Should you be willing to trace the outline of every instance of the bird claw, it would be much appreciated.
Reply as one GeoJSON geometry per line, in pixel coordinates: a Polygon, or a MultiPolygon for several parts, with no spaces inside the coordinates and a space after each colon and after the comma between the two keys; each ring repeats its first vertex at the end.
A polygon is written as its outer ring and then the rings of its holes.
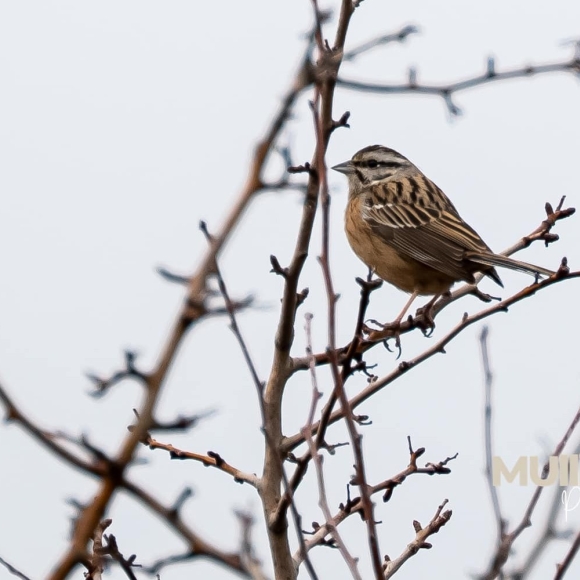
{"type": "Polygon", "coordinates": [[[493,296],[489,294],[482,292],[476,285],[471,291],[470,293],[482,301],[486,303],[488,303],[492,301],[501,301],[500,297],[493,296]]]}
{"type": "Polygon", "coordinates": [[[398,351],[397,353],[396,360],[399,360],[402,354],[402,349],[400,337],[400,322],[397,329],[395,330],[393,335],[388,337],[383,340],[383,345],[389,352],[394,353],[395,351],[390,348],[388,342],[391,338],[395,338],[395,347],[398,351]]]}
{"type": "Polygon", "coordinates": [[[397,360],[399,359],[402,353],[402,349],[400,337],[401,333],[401,321],[396,320],[388,323],[381,323],[374,319],[370,319],[365,322],[376,326],[380,329],[371,328],[365,323],[363,326],[363,331],[371,341],[382,342],[384,346],[389,352],[394,353],[389,344],[389,340],[394,338],[395,340],[394,347],[398,351],[397,360]]]}
{"type": "Polygon", "coordinates": [[[425,337],[431,337],[433,333],[436,326],[433,315],[433,302],[427,305],[420,308],[416,310],[415,319],[416,325],[420,328],[422,332],[425,337]]]}

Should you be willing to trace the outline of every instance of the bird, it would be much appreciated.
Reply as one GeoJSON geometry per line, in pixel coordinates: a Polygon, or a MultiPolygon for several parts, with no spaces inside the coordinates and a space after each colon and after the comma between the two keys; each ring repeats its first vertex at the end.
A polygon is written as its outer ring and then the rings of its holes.
{"type": "Polygon", "coordinates": [[[475,273],[481,273],[504,287],[495,267],[501,267],[533,275],[550,277],[556,273],[551,270],[494,253],[475,230],[463,220],[453,204],[441,189],[407,158],[393,149],[378,144],[362,148],[348,161],[335,165],[332,169],[347,176],[349,189],[345,218],[346,236],[353,251],[378,277],[411,295],[392,325],[398,326],[417,296],[434,296],[425,308],[428,316],[435,301],[448,292],[454,283],[461,281],[475,284],[475,273]]]}

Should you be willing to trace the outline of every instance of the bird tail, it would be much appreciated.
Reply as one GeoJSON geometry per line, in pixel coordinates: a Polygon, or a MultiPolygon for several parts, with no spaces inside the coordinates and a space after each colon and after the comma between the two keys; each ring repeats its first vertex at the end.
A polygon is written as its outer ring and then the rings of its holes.
{"type": "Polygon", "coordinates": [[[513,270],[537,276],[539,275],[549,277],[555,274],[555,272],[551,270],[504,256],[490,253],[467,252],[466,256],[469,260],[483,265],[503,267],[513,270]]]}

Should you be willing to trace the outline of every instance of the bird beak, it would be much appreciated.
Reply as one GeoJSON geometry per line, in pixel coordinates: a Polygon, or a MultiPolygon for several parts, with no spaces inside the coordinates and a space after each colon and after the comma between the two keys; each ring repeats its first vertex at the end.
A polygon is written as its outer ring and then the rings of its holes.
{"type": "Polygon", "coordinates": [[[332,167],[333,170],[337,171],[346,175],[348,175],[354,172],[354,166],[351,160],[344,162],[339,164],[332,167]]]}

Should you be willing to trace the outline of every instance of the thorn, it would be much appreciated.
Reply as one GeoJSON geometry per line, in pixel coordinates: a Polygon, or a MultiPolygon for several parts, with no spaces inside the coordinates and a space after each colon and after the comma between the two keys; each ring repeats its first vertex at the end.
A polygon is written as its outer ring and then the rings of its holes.
{"type": "Polygon", "coordinates": [[[493,56],[489,56],[487,62],[487,76],[490,78],[495,76],[496,75],[495,66],[495,60],[493,56]]]}
{"type": "Polygon", "coordinates": [[[303,165],[295,166],[291,166],[287,168],[287,171],[292,174],[305,173],[309,173],[309,174],[313,171],[309,162],[307,162],[303,165]]]}
{"type": "Polygon", "coordinates": [[[452,117],[457,117],[462,114],[462,110],[453,102],[451,94],[448,89],[441,92],[443,98],[449,112],[452,117]]]}
{"type": "Polygon", "coordinates": [[[173,273],[164,267],[160,266],[156,268],[156,271],[161,277],[170,282],[186,285],[190,283],[190,279],[191,278],[173,273]]]}
{"type": "Polygon", "coordinates": [[[338,128],[342,127],[346,128],[350,128],[350,125],[348,124],[348,120],[351,114],[349,111],[345,111],[338,121],[332,121],[332,125],[331,130],[333,131],[338,128]]]}
{"type": "Polygon", "coordinates": [[[202,232],[208,241],[208,242],[212,242],[214,238],[213,237],[209,232],[207,225],[207,224],[204,220],[200,220],[199,225],[199,227],[202,232]]]}
{"type": "Polygon", "coordinates": [[[287,277],[289,272],[288,268],[283,268],[280,264],[278,260],[275,255],[270,255],[270,262],[272,266],[271,272],[281,276],[285,279],[287,277]]]}

